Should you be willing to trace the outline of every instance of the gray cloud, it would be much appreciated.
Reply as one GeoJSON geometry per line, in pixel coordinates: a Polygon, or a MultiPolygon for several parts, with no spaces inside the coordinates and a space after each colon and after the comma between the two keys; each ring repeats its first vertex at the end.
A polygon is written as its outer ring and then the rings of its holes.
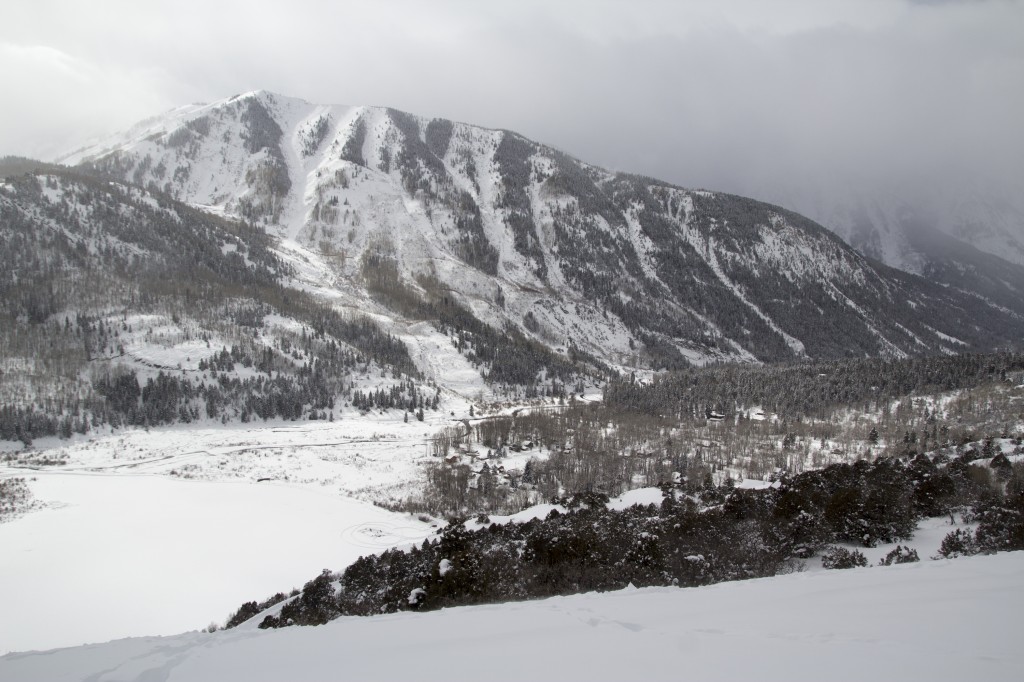
{"type": "Polygon", "coordinates": [[[822,174],[888,176],[998,177],[1023,186],[1024,13],[1016,2],[781,1],[777,2],[523,2],[443,2],[138,3],[22,2],[10,7],[0,32],[0,84],[6,96],[0,116],[0,153],[51,155],[94,135],[124,127],[143,117],[184,102],[213,100],[250,89],[264,88],[321,102],[385,104],[421,114],[516,130],[592,162],[690,185],[756,193],[763,183],[822,174]]]}

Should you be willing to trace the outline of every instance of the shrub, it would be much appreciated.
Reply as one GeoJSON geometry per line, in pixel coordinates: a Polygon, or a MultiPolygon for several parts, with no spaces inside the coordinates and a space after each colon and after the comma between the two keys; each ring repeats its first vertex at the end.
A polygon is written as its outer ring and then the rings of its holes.
{"type": "Polygon", "coordinates": [[[956,529],[946,535],[941,544],[937,555],[943,558],[955,558],[961,556],[970,556],[979,553],[979,549],[976,540],[971,532],[963,529],[956,529]]]}
{"type": "Polygon", "coordinates": [[[229,618],[223,629],[229,629],[239,625],[260,613],[285,600],[288,596],[280,592],[261,602],[251,601],[245,603],[229,618]]]}
{"type": "Polygon", "coordinates": [[[329,569],[324,569],[320,575],[305,584],[299,598],[285,604],[279,616],[267,616],[259,625],[259,629],[275,628],[293,624],[306,625],[319,625],[327,622],[340,614],[336,603],[334,585],[335,577],[329,569]]]}
{"type": "Polygon", "coordinates": [[[828,549],[823,553],[822,560],[822,566],[826,569],[844,569],[860,567],[866,567],[868,564],[866,557],[858,550],[850,550],[842,547],[834,546],[828,549]]]}
{"type": "Polygon", "coordinates": [[[889,566],[893,564],[898,564],[911,563],[920,561],[917,551],[909,547],[903,547],[899,545],[887,554],[884,558],[880,560],[879,565],[884,566],[889,566]]]}
{"type": "Polygon", "coordinates": [[[988,553],[1024,549],[1024,496],[1010,496],[991,505],[978,505],[977,516],[979,523],[975,536],[977,551],[988,553]]]}
{"type": "Polygon", "coordinates": [[[1010,479],[1013,474],[1013,466],[1005,454],[1001,453],[992,458],[989,467],[999,481],[1004,482],[1010,479]]]}

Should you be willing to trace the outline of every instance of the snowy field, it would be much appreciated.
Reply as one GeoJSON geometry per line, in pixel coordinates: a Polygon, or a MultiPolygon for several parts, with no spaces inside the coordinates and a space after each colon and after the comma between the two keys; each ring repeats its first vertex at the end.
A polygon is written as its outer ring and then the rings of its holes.
{"type": "MultiPolygon", "coordinates": [[[[64,465],[35,468],[0,466],[0,477],[24,477],[41,508],[0,524],[0,654],[108,641],[117,638],[176,634],[223,622],[241,603],[300,586],[325,568],[339,571],[363,554],[418,541],[437,530],[437,523],[374,507],[373,501],[404,497],[420,486],[432,433],[469,415],[465,406],[453,416],[447,411],[428,413],[426,422],[402,421],[401,416],[373,414],[333,421],[180,426],[151,430],[133,429],[71,442],[36,443],[40,454],[62,460],[64,465]]],[[[927,565],[951,527],[948,518],[923,520],[910,545],[927,565]]],[[[634,490],[608,503],[612,508],[661,503],[661,489],[634,490]]],[[[491,516],[491,522],[520,522],[549,514],[552,505],[540,505],[510,517],[491,516]]],[[[10,658],[0,662],[0,681],[62,678],[8,676],[10,658]]],[[[861,550],[874,565],[895,545],[861,550]]],[[[817,557],[808,561],[804,577],[824,572],[817,557]]],[[[502,459],[504,466],[516,468],[525,463],[526,455],[502,459]]],[[[763,487],[768,483],[741,480],[740,487],[763,487]]]]}
{"type": "MultiPolygon", "coordinates": [[[[399,412],[350,416],[335,421],[273,422],[254,424],[181,425],[159,429],[130,429],[71,442],[40,438],[32,452],[19,452],[21,466],[0,465],[0,477],[25,477],[38,508],[0,525],[0,653],[105,641],[118,637],[174,634],[223,622],[241,603],[302,585],[325,568],[341,570],[362,554],[421,540],[438,528],[435,522],[385,510],[372,503],[400,499],[416,493],[423,484],[423,463],[437,459],[428,454],[430,436],[468,413],[468,403],[448,399],[445,411],[427,413],[425,421],[404,422],[399,412]],[[33,455],[63,462],[56,466],[32,466],[33,455]]],[[[507,467],[522,467],[527,457],[502,459],[507,467]]]]}
{"type": "Polygon", "coordinates": [[[243,602],[301,585],[325,568],[341,568],[363,554],[425,538],[434,528],[410,515],[393,513],[323,488],[270,481],[256,484],[241,480],[182,480],[166,476],[52,471],[26,472],[36,477],[28,483],[37,500],[49,506],[0,525],[0,600],[0,652],[67,646],[128,636],[172,634],[204,627],[211,621],[221,623],[243,602]]]}
{"type": "MultiPolygon", "coordinates": [[[[45,506],[0,525],[0,602],[5,606],[0,625],[0,653],[101,642],[120,637],[175,634],[222,622],[243,602],[300,586],[324,568],[340,570],[362,554],[421,540],[439,528],[437,523],[387,511],[370,503],[372,499],[411,490],[420,474],[427,424],[390,421],[309,422],[244,428],[136,430],[65,446],[66,465],[35,470],[0,468],[0,476],[26,476],[36,503],[45,506]]],[[[924,520],[909,545],[925,560],[935,555],[943,537],[952,529],[947,518],[924,520]]],[[[611,508],[661,503],[661,489],[634,490],[608,503],[611,508]]],[[[490,522],[521,522],[548,515],[553,505],[538,505],[510,517],[492,516],[490,522]]],[[[874,565],[895,545],[882,545],[861,550],[874,565]]],[[[818,557],[807,561],[807,573],[823,571],[818,557]]],[[[745,481],[740,485],[763,486],[761,482],[745,481]]],[[[470,519],[469,529],[481,525],[470,519]]]]}
{"type": "Polygon", "coordinates": [[[804,573],[690,589],[654,588],[556,598],[540,601],[362,618],[341,618],[324,626],[262,631],[248,625],[231,631],[133,639],[43,653],[11,654],[0,659],[0,680],[95,681],[161,680],[167,682],[317,680],[513,680],[536,679],[591,680],[852,680],[1019,680],[1024,666],[1024,652],[1019,645],[1019,616],[1024,608],[1024,552],[990,556],[818,573],[804,573]]]}

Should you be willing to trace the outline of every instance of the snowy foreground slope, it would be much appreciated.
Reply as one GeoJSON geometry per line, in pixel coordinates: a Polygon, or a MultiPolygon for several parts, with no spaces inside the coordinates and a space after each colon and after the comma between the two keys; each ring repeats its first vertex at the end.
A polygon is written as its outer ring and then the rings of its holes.
{"type": "Polygon", "coordinates": [[[162,638],[140,638],[48,652],[13,654],[0,658],[0,680],[97,681],[157,680],[201,682],[207,680],[373,680],[672,679],[847,680],[852,679],[1017,680],[1024,665],[1024,654],[1018,644],[1018,616],[1024,606],[1024,552],[825,573],[804,573],[690,589],[655,588],[557,598],[542,601],[364,618],[343,618],[320,627],[262,631],[252,627],[212,634],[194,633],[162,638]]]}

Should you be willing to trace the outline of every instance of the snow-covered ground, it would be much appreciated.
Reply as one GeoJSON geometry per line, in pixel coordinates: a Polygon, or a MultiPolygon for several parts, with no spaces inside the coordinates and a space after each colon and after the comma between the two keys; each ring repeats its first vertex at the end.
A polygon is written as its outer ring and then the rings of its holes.
{"type": "Polygon", "coordinates": [[[654,588],[556,598],[540,601],[362,618],[341,618],[323,626],[264,631],[248,627],[213,634],[193,633],[161,638],[138,638],[48,652],[13,654],[0,658],[0,680],[95,681],[154,680],[199,682],[229,680],[451,680],[455,679],[678,680],[802,680],[899,679],[1017,681],[1024,666],[1024,651],[1018,646],[1019,615],[1024,607],[1024,552],[991,556],[819,573],[804,573],[690,589],[654,588]]]}
{"type": "Polygon", "coordinates": [[[221,622],[244,601],[264,598],[277,591],[299,586],[325,568],[343,567],[367,552],[422,539],[433,530],[429,523],[323,490],[271,482],[256,485],[240,481],[189,481],[160,476],[42,472],[29,485],[36,498],[50,506],[0,525],[0,600],[0,652],[66,646],[129,636],[171,634],[202,627],[212,621],[221,622]]]}
{"type": "Polygon", "coordinates": [[[271,482],[256,485],[240,481],[188,481],[160,476],[42,472],[29,485],[36,498],[50,506],[0,525],[0,600],[0,652],[66,646],[130,636],[171,634],[203,627],[211,621],[221,622],[244,601],[264,598],[279,590],[299,587],[325,567],[335,568],[349,564],[360,555],[394,545],[421,540],[433,530],[429,523],[323,490],[271,482]]]}
{"type": "MultiPolygon", "coordinates": [[[[372,505],[372,500],[407,495],[417,487],[420,463],[426,460],[425,437],[432,425],[391,419],[377,421],[305,422],[264,427],[180,428],[150,431],[134,430],[65,447],[68,465],[34,470],[0,468],[0,476],[27,476],[36,503],[45,507],[0,525],[0,601],[5,607],[0,626],[0,653],[104,641],[116,637],[171,634],[223,621],[241,602],[300,586],[323,568],[339,570],[362,554],[421,540],[439,525],[372,505]]],[[[935,555],[943,537],[952,529],[947,518],[923,520],[913,540],[902,544],[917,550],[923,561],[935,555]]],[[[608,507],[621,510],[633,504],[661,504],[663,492],[656,488],[634,490],[610,501],[608,507]]],[[[554,505],[539,505],[509,517],[491,516],[488,522],[519,522],[546,517],[554,505]]],[[[873,566],[896,545],[860,548],[873,566]]],[[[807,572],[822,571],[819,558],[808,561],[807,572]]],[[[475,519],[465,522],[470,529],[481,526],[475,519]]]]}

